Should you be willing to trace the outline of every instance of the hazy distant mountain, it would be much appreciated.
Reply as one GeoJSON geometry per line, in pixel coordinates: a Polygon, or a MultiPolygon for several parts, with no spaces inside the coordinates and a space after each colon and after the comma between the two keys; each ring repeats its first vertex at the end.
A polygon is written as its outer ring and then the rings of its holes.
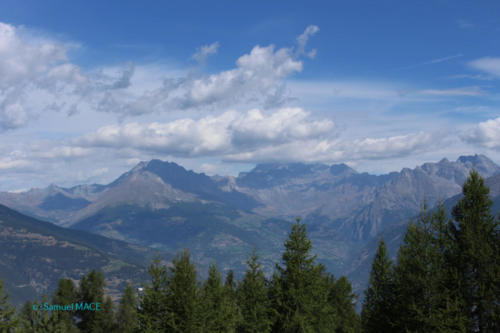
{"type": "Polygon", "coordinates": [[[117,295],[124,287],[127,281],[136,282],[144,281],[147,277],[145,268],[147,263],[154,254],[153,250],[92,234],[63,228],[25,216],[0,204],[0,276],[5,282],[6,288],[16,303],[41,296],[44,293],[51,293],[56,287],[60,278],[68,278],[77,280],[92,269],[101,270],[104,274],[110,294],[117,295]]]}
{"type": "Polygon", "coordinates": [[[299,164],[274,164],[260,165],[247,173],[242,173],[234,180],[227,178],[224,182],[233,184],[232,188],[250,196],[263,205],[253,210],[261,215],[286,217],[301,216],[306,217],[322,234],[335,235],[343,239],[350,238],[357,240],[367,239],[376,235],[387,226],[410,216],[419,211],[424,199],[432,206],[439,200],[444,200],[459,193],[462,185],[471,169],[475,167],[485,178],[500,173],[500,167],[483,155],[474,156],[460,157],[455,163],[444,159],[437,163],[427,163],[414,169],[405,168],[401,171],[378,176],[357,172],[344,164],[330,166],[315,164],[311,165],[299,164]]]}
{"type": "Polygon", "coordinates": [[[500,167],[483,155],[461,157],[455,161],[443,160],[383,175],[359,173],[345,164],[332,165],[295,163],[285,164],[277,163],[257,165],[253,170],[241,174],[237,177],[210,177],[187,170],[177,164],[155,160],[143,162],[108,185],[82,185],[67,189],[55,186],[21,193],[0,193],[0,202],[28,214],[45,218],[59,224],[146,246],[172,251],[190,248],[195,260],[205,268],[214,259],[223,269],[230,267],[242,271],[247,254],[255,246],[260,250],[268,273],[278,259],[293,217],[300,216],[305,220],[319,258],[334,274],[349,273],[363,281],[367,274],[358,271],[359,265],[365,265],[371,250],[370,244],[376,242],[381,232],[392,231],[395,240],[400,237],[408,220],[419,212],[425,199],[431,207],[439,200],[445,200],[460,193],[462,185],[471,169],[476,169],[485,177],[500,175],[500,167]]]}

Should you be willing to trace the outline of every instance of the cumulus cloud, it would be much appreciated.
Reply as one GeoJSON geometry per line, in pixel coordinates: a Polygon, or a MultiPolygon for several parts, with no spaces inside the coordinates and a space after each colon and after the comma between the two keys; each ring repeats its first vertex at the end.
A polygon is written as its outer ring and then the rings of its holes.
{"type": "MultiPolygon", "coordinates": [[[[21,31],[8,24],[0,23],[0,129],[8,129],[17,128],[25,125],[29,120],[33,111],[31,107],[26,103],[29,99],[29,95],[28,91],[35,89],[37,85],[37,80],[59,66],[66,60],[66,49],[63,45],[47,40],[40,39],[28,41],[22,37],[21,31]]],[[[38,107],[43,109],[43,105],[38,107]]]]}
{"type": "Polygon", "coordinates": [[[469,65],[473,68],[486,73],[490,75],[494,76],[498,78],[500,77],[500,58],[498,57],[484,57],[475,60],[469,63],[469,65]]]}
{"type": "Polygon", "coordinates": [[[230,154],[225,157],[225,161],[238,162],[257,162],[280,161],[325,162],[329,163],[359,160],[371,160],[382,159],[406,156],[424,151],[431,148],[436,143],[431,134],[423,132],[401,136],[395,136],[383,138],[366,138],[358,140],[342,140],[333,138],[325,139],[313,139],[305,141],[294,141],[279,145],[263,147],[257,150],[230,154]]]}
{"type": "Polygon", "coordinates": [[[473,128],[462,135],[462,139],[467,142],[491,149],[500,150],[500,117],[496,118],[485,121],[478,124],[473,128]]]}
{"type": "MultiPolygon", "coordinates": [[[[174,110],[227,108],[237,104],[246,104],[266,108],[282,106],[290,97],[285,86],[285,80],[294,74],[301,71],[303,65],[299,57],[304,54],[307,40],[319,30],[316,26],[309,26],[298,39],[298,45],[295,54],[292,47],[276,49],[273,45],[253,47],[250,52],[239,57],[234,68],[209,75],[196,75],[192,72],[182,76],[166,76],[153,86],[137,84],[134,79],[138,68],[129,62],[117,70],[102,69],[86,72],[68,59],[67,55],[69,46],[58,41],[31,36],[20,28],[0,22],[0,130],[14,129],[24,126],[31,120],[52,111],[62,112],[72,115],[82,110],[94,110],[118,114],[122,117],[143,115],[158,112],[168,112],[174,110]]],[[[201,47],[192,57],[200,62],[204,61],[208,55],[216,53],[219,43],[215,43],[201,47]]]]}
{"type": "Polygon", "coordinates": [[[20,31],[11,25],[0,23],[0,88],[4,89],[9,88],[12,84],[21,83],[32,78],[35,75],[41,74],[46,72],[59,63],[66,60],[66,49],[63,45],[47,40],[37,40],[27,41],[22,39],[20,31]]]}
{"type": "Polygon", "coordinates": [[[174,157],[219,157],[222,161],[255,163],[270,161],[289,161],[328,162],[370,159],[380,159],[405,156],[431,149],[440,141],[430,133],[421,132],[405,135],[376,138],[366,138],[354,140],[340,139],[338,130],[330,119],[314,119],[309,112],[299,108],[283,108],[272,113],[265,113],[257,109],[242,113],[230,111],[217,116],[208,116],[198,120],[188,119],[181,119],[165,123],[140,124],[136,123],[107,126],[74,140],[74,146],[113,149],[135,149],[139,151],[148,151],[174,157]]]}
{"type": "Polygon", "coordinates": [[[406,135],[394,136],[383,138],[367,138],[360,140],[356,140],[350,145],[351,147],[353,156],[357,158],[368,159],[378,159],[404,156],[409,154],[421,152],[429,148],[435,144],[436,137],[427,132],[420,132],[406,135]]]}
{"type": "Polygon", "coordinates": [[[133,65],[127,64],[124,70],[115,76],[104,75],[103,73],[83,73],[80,67],[70,62],[67,56],[67,51],[73,46],[53,40],[31,34],[23,29],[8,24],[0,23],[0,131],[22,127],[26,125],[33,119],[43,116],[52,111],[74,114],[82,107],[89,108],[96,104],[106,90],[121,89],[130,86],[130,80],[134,72],[133,65]]]}
{"type": "Polygon", "coordinates": [[[227,154],[244,149],[258,149],[259,147],[328,136],[332,134],[334,123],[330,120],[317,120],[309,118],[310,113],[300,108],[284,108],[270,114],[266,114],[256,108],[245,113],[239,113],[235,111],[229,111],[217,116],[209,116],[196,120],[186,118],[164,123],[153,123],[146,125],[135,123],[106,126],[75,140],[74,144],[87,147],[133,148],[154,151],[181,157],[191,157],[210,156],[216,154],[227,154]]]}

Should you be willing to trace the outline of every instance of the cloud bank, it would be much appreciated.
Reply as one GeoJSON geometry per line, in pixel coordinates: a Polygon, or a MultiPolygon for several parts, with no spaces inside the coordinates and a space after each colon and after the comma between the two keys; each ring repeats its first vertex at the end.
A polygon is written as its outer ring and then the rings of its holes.
{"type": "MultiPolygon", "coordinates": [[[[302,71],[303,64],[299,57],[305,54],[307,40],[319,30],[317,26],[309,26],[298,38],[296,48],[277,48],[273,45],[265,46],[256,45],[250,52],[239,57],[234,68],[209,75],[196,75],[192,72],[184,76],[164,76],[161,81],[154,86],[145,87],[134,77],[139,68],[130,62],[113,72],[105,68],[88,71],[71,62],[67,54],[71,46],[57,41],[30,35],[22,29],[8,24],[0,23],[0,131],[10,130],[27,125],[31,120],[44,115],[48,112],[64,112],[70,115],[87,110],[91,110],[118,114],[121,118],[125,117],[192,109],[209,110],[226,109],[237,104],[254,105],[265,109],[282,106],[290,97],[285,86],[285,80],[294,74],[302,71]]],[[[219,46],[217,42],[210,45],[202,46],[192,57],[202,64],[209,55],[216,53],[219,46]]]]}
{"type": "Polygon", "coordinates": [[[133,148],[142,151],[149,151],[175,157],[194,157],[198,158],[217,156],[225,161],[253,163],[272,161],[294,161],[329,162],[346,160],[377,159],[403,156],[431,148],[438,141],[432,134],[421,132],[407,135],[378,138],[367,138],[359,140],[339,140],[339,132],[332,120],[312,118],[311,113],[300,108],[283,108],[271,113],[265,113],[257,108],[244,113],[229,111],[217,116],[208,116],[198,120],[188,119],[181,119],[169,122],[145,124],[131,123],[120,125],[106,126],[72,141],[75,146],[90,148],[125,149],[133,148]]]}
{"type": "Polygon", "coordinates": [[[491,119],[480,123],[475,126],[469,131],[462,135],[462,139],[467,142],[483,147],[496,150],[500,150],[500,117],[495,119],[491,119]]]}

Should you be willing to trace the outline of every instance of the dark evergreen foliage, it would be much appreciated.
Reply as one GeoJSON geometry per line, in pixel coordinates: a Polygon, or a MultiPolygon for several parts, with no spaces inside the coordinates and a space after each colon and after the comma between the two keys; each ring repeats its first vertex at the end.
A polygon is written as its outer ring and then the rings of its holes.
{"type": "MultiPolygon", "coordinates": [[[[92,270],[88,275],[84,275],[80,281],[77,295],[77,302],[83,304],[98,303],[102,306],[104,299],[104,288],[105,286],[103,274],[94,270],[92,270]]],[[[100,322],[102,315],[102,311],[97,311],[79,310],[74,313],[79,319],[78,326],[82,332],[94,332],[95,323],[100,322]]]]}
{"type": "Polygon", "coordinates": [[[238,309],[236,308],[234,300],[230,300],[230,295],[227,293],[226,288],[222,285],[221,276],[215,264],[212,264],[209,269],[209,275],[203,286],[201,304],[202,307],[201,316],[203,332],[235,332],[238,320],[238,309]]]}
{"type": "Polygon", "coordinates": [[[484,180],[476,171],[472,171],[463,188],[463,197],[454,208],[452,214],[455,222],[450,224],[450,233],[452,240],[450,257],[456,268],[456,282],[454,286],[459,291],[463,301],[463,314],[469,319],[467,331],[494,332],[500,332],[500,250],[499,221],[492,216],[490,209],[493,203],[488,195],[490,189],[484,184],[484,180]]]}
{"type": "Polygon", "coordinates": [[[3,287],[3,283],[0,279],[0,332],[8,332],[14,329],[18,324],[18,320],[15,316],[15,308],[12,307],[9,302],[9,298],[8,294],[4,294],[3,287]]]}
{"type": "Polygon", "coordinates": [[[273,328],[273,332],[333,332],[336,327],[335,311],[328,301],[328,284],[324,277],[325,271],[323,266],[316,263],[316,257],[311,254],[312,244],[306,233],[306,226],[297,219],[285,243],[285,251],[282,257],[283,266],[277,265],[277,272],[274,276],[273,283],[272,297],[274,312],[276,318],[273,328]]]}
{"type": "Polygon", "coordinates": [[[130,284],[127,284],[119,304],[118,311],[116,316],[117,326],[117,331],[125,333],[132,333],[136,331],[138,327],[137,300],[133,289],[130,284]]]}
{"type": "MultiPolygon", "coordinates": [[[[76,298],[78,297],[77,290],[72,280],[68,279],[59,279],[58,287],[52,298],[52,304],[66,305],[75,303],[78,299],[76,298]]],[[[57,322],[61,323],[62,326],[66,328],[67,332],[77,332],[76,327],[74,323],[74,319],[75,311],[61,311],[54,314],[57,322]]]]}
{"type": "Polygon", "coordinates": [[[143,332],[158,332],[165,331],[167,327],[167,323],[170,322],[170,314],[167,309],[168,271],[167,267],[162,264],[161,258],[155,257],[147,270],[151,278],[151,283],[147,285],[143,288],[143,293],[140,297],[139,318],[139,329],[143,332]]]}
{"type": "Polygon", "coordinates": [[[168,324],[169,332],[183,332],[187,333],[196,332],[200,332],[200,297],[196,277],[196,270],[194,265],[191,261],[189,251],[185,250],[173,260],[173,266],[171,269],[171,274],[167,302],[167,306],[171,314],[171,320],[168,324]]]}
{"type": "Polygon", "coordinates": [[[355,310],[357,295],[353,293],[351,284],[346,277],[342,276],[335,282],[334,276],[329,274],[326,278],[328,286],[328,301],[335,311],[335,318],[337,318],[335,333],[351,333],[360,332],[361,328],[361,322],[359,316],[355,310]]]}
{"type": "Polygon", "coordinates": [[[238,305],[240,309],[242,317],[238,327],[238,332],[245,333],[266,333],[271,331],[272,320],[271,319],[271,306],[269,298],[266,280],[263,272],[261,269],[255,249],[247,262],[248,267],[244,276],[237,288],[237,293],[238,305]]]}
{"type": "Polygon", "coordinates": [[[370,274],[369,285],[366,291],[361,315],[364,331],[376,333],[381,332],[396,332],[394,325],[394,310],[393,306],[395,297],[394,292],[393,265],[392,260],[389,259],[387,250],[384,239],[381,239],[372,265],[372,269],[370,274]]]}
{"type": "Polygon", "coordinates": [[[450,244],[446,231],[447,220],[444,207],[440,205],[434,213],[428,212],[425,206],[417,221],[410,223],[398,254],[398,263],[395,268],[394,291],[396,298],[394,302],[397,311],[396,326],[398,330],[406,332],[418,332],[422,331],[437,332],[464,331],[464,319],[459,317],[459,305],[454,298],[447,285],[446,280],[451,274],[450,268],[445,259],[446,252],[450,244]]]}

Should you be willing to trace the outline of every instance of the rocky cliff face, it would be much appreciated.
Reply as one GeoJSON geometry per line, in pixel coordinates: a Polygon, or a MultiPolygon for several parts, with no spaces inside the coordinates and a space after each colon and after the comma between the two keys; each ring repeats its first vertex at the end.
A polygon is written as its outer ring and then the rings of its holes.
{"type": "Polygon", "coordinates": [[[453,162],[444,159],[437,163],[427,163],[412,169],[406,168],[398,172],[378,176],[357,172],[344,164],[328,166],[324,165],[284,164],[260,165],[248,173],[242,173],[236,178],[234,188],[256,199],[262,206],[255,209],[256,213],[268,216],[278,216],[289,218],[296,216],[308,217],[314,220],[330,221],[328,228],[323,227],[322,232],[329,228],[343,237],[351,237],[355,239],[366,239],[375,235],[388,225],[412,215],[420,210],[424,200],[431,206],[440,200],[444,200],[459,193],[462,185],[471,169],[477,169],[485,178],[500,173],[500,167],[485,156],[476,155],[474,156],[464,156],[453,162]]]}

